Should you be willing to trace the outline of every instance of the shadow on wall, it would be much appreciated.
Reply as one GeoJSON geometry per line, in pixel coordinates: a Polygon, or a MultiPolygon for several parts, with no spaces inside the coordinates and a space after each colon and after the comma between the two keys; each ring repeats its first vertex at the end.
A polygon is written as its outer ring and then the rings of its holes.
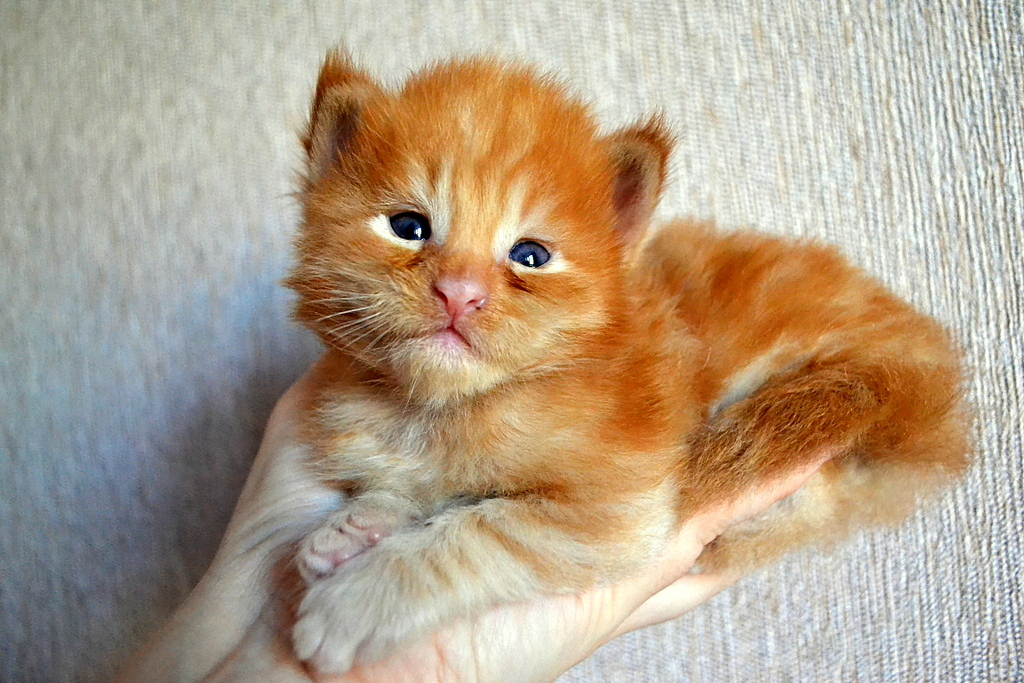
{"type": "Polygon", "coordinates": [[[20,441],[13,443],[0,509],[8,509],[0,542],[0,680],[53,680],[106,681],[151,636],[200,578],[212,560],[260,442],[266,421],[278,398],[318,355],[318,343],[288,319],[290,297],[279,284],[287,251],[243,272],[228,263],[232,281],[219,281],[215,268],[189,273],[176,267],[154,274],[146,286],[109,289],[83,319],[78,303],[70,304],[51,287],[43,314],[60,334],[36,335],[32,354],[11,368],[11,398],[20,441]]]}

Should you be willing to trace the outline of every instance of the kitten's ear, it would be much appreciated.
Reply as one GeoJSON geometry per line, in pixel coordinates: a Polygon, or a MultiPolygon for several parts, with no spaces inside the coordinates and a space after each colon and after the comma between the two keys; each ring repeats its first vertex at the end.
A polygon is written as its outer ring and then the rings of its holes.
{"type": "Polygon", "coordinates": [[[321,176],[344,158],[360,125],[362,109],[369,100],[382,94],[381,90],[367,74],[355,66],[349,56],[341,50],[333,50],[328,55],[321,69],[312,103],[309,126],[301,141],[307,154],[309,178],[314,179],[321,176]]]}
{"type": "Polygon", "coordinates": [[[628,249],[640,243],[649,225],[666,180],[668,161],[673,145],[673,140],[660,115],[643,122],[619,131],[606,138],[613,160],[615,176],[613,192],[613,205],[617,215],[616,230],[621,241],[628,249]]]}

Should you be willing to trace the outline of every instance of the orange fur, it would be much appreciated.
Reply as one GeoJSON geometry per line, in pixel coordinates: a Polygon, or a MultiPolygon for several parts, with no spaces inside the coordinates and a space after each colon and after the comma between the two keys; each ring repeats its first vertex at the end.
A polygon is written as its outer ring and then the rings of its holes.
{"type": "Polygon", "coordinates": [[[458,616],[539,593],[573,591],[626,576],[658,553],[679,522],[698,508],[830,450],[841,453],[793,502],[724,535],[705,553],[704,565],[750,569],[798,543],[837,536],[852,524],[898,518],[909,510],[913,491],[963,471],[966,450],[958,358],[943,331],[826,248],[749,234],[723,235],[706,226],[678,222],[647,230],[663,184],[672,141],[658,119],[603,137],[586,108],[556,83],[520,66],[483,59],[437,65],[415,76],[397,92],[384,91],[337,53],[322,68],[304,146],[310,158],[302,189],[303,224],[297,241],[298,263],[288,283],[299,295],[296,314],[329,348],[320,366],[318,399],[306,429],[321,475],[351,495],[351,505],[405,521],[368,541],[347,507],[299,554],[314,566],[332,563],[324,548],[368,545],[331,575],[311,577],[294,635],[298,654],[325,669],[339,670],[458,616]],[[431,239],[405,242],[388,231],[389,217],[410,210],[430,219],[431,239]],[[526,238],[550,251],[551,261],[536,270],[510,262],[509,248],[526,238]],[[459,282],[477,293],[451,309],[445,282],[459,282]]]}

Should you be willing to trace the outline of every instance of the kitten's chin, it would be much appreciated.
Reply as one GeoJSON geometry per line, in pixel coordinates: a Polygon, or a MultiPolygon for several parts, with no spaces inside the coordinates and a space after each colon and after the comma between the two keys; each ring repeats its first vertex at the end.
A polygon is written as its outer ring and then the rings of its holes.
{"type": "Polygon", "coordinates": [[[503,381],[506,374],[491,365],[459,334],[453,330],[446,329],[410,343],[400,363],[408,391],[412,397],[428,403],[445,403],[485,392],[503,381]]]}

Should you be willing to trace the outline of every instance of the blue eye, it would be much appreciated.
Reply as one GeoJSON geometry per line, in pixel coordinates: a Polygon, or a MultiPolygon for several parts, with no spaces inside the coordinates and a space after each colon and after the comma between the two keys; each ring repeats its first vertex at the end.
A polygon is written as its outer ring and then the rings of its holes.
{"type": "Polygon", "coordinates": [[[403,239],[411,241],[421,241],[429,239],[431,232],[429,221],[426,217],[418,213],[412,212],[403,212],[390,217],[390,223],[393,233],[403,239]]]}
{"type": "Polygon", "coordinates": [[[514,246],[509,253],[509,259],[522,265],[532,268],[538,268],[544,265],[550,258],[550,253],[541,245],[536,242],[530,241],[521,241],[514,246]]]}

